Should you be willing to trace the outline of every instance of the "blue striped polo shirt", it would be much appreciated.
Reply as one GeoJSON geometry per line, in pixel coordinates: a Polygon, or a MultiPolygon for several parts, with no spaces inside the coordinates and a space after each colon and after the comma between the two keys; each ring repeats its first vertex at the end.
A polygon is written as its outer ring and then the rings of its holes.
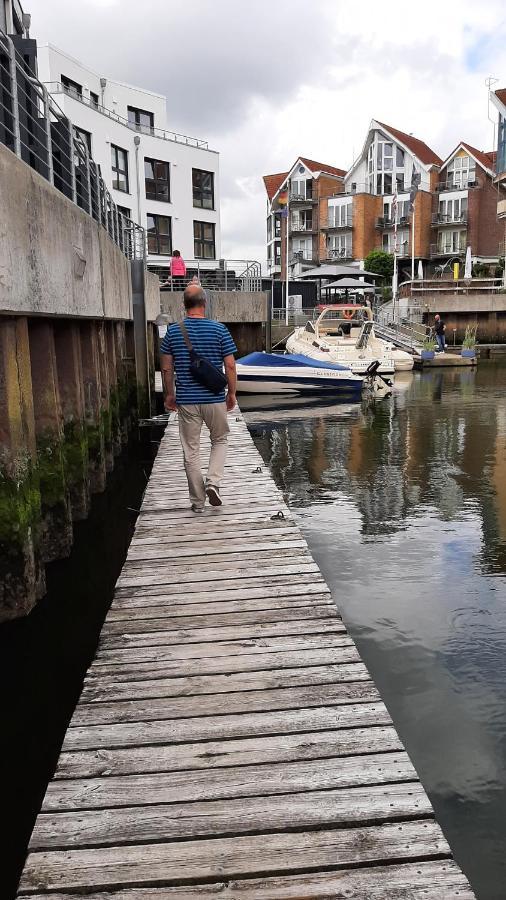
{"type": "MultiPolygon", "coordinates": [[[[225,401],[225,389],[216,395],[194,379],[190,372],[190,356],[180,328],[177,324],[173,324],[168,329],[161,343],[161,353],[173,356],[176,375],[176,401],[178,405],[219,403],[225,401]]],[[[193,347],[196,352],[219,369],[223,370],[223,357],[236,353],[237,349],[230,333],[224,325],[216,321],[204,318],[186,317],[184,322],[193,347]]]]}

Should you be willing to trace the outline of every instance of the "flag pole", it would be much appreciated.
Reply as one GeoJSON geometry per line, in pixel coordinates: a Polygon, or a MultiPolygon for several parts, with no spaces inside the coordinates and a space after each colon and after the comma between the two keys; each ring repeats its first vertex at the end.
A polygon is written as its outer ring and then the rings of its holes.
{"type": "Polygon", "coordinates": [[[285,326],[289,324],[288,306],[289,284],[288,254],[289,252],[289,221],[290,223],[289,214],[290,216],[289,197],[290,187],[288,184],[288,189],[286,211],[286,242],[285,263],[286,267],[285,278],[286,283],[285,292],[285,326]]]}
{"type": "Polygon", "coordinates": [[[412,220],[412,234],[411,249],[412,253],[411,266],[411,279],[414,283],[415,273],[415,213],[416,195],[413,201],[412,220]]]}

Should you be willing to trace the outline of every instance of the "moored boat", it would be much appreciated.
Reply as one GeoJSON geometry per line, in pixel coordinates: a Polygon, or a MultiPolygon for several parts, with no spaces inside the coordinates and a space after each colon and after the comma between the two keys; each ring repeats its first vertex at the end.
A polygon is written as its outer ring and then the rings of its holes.
{"type": "Polygon", "coordinates": [[[297,328],[287,339],[286,346],[289,353],[304,354],[318,361],[326,361],[347,366],[357,374],[364,374],[373,361],[379,360],[379,374],[391,374],[395,371],[410,370],[413,366],[413,359],[406,351],[399,350],[375,335],[372,313],[368,307],[354,304],[322,306],[320,315],[314,322],[308,321],[304,327],[297,328]]]}
{"type": "Polygon", "coordinates": [[[237,392],[242,393],[337,395],[360,398],[364,383],[364,378],[352,372],[350,368],[328,361],[322,362],[301,354],[271,354],[263,352],[255,352],[237,360],[237,392]]]}

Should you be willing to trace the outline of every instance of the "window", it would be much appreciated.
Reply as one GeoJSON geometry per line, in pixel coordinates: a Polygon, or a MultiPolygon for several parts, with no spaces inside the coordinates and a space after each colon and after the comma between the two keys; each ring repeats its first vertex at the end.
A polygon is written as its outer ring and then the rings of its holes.
{"type": "Polygon", "coordinates": [[[465,253],[466,249],[466,231],[460,231],[442,230],[438,236],[438,252],[445,254],[460,253],[465,253]]]}
{"type": "Polygon", "coordinates": [[[275,246],[274,244],[275,249],[274,254],[275,252],[275,260],[274,258],[275,265],[280,265],[281,263],[281,245],[279,242],[275,242],[275,246]]]}
{"type": "Polygon", "coordinates": [[[151,112],[128,106],[127,109],[129,123],[135,126],[138,130],[142,130],[144,128],[149,129],[153,129],[154,125],[154,114],[151,112]]]}
{"type": "Polygon", "coordinates": [[[328,219],[328,223],[329,227],[340,227],[351,226],[352,218],[352,206],[351,201],[347,203],[335,204],[329,204],[328,219]]]}
{"type": "Polygon", "coordinates": [[[440,222],[457,222],[466,220],[467,212],[467,197],[458,197],[460,198],[440,199],[438,211],[440,222]]]}
{"type": "Polygon", "coordinates": [[[312,199],[313,191],[312,179],[299,179],[290,181],[290,195],[292,198],[307,199],[312,199]]]}
{"type": "Polygon", "coordinates": [[[90,104],[95,107],[99,106],[99,95],[90,90],[89,94],[90,98],[90,104]]]}
{"type": "Polygon", "coordinates": [[[91,144],[91,133],[74,125],[74,133],[77,138],[81,140],[86,147],[90,157],[92,155],[91,144]]]}
{"type": "Polygon", "coordinates": [[[277,238],[281,236],[281,219],[279,215],[274,217],[274,234],[275,238],[277,238]]]}
{"type": "Polygon", "coordinates": [[[269,216],[267,220],[267,241],[271,241],[272,240],[273,232],[273,227],[272,216],[269,216]]]}
{"type": "Polygon", "coordinates": [[[351,233],[344,234],[330,235],[327,241],[327,254],[329,259],[348,259],[352,257],[352,237],[351,233]]]}
{"type": "Polygon", "coordinates": [[[499,117],[498,137],[497,156],[496,170],[498,174],[506,171],[506,118],[501,115],[499,117]]]}
{"type": "Polygon", "coordinates": [[[292,245],[293,256],[297,258],[311,260],[312,258],[312,238],[293,238],[292,245]]]}
{"type": "Polygon", "coordinates": [[[118,214],[119,213],[123,216],[128,219],[131,219],[131,209],[127,208],[123,206],[117,205],[118,214]]]}
{"type": "Polygon", "coordinates": [[[448,181],[450,185],[459,188],[467,188],[469,181],[475,181],[475,161],[468,156],[454,157],[448,168],[448,181]]]}
{"type": "Polygon", "coordinates": [[[194,255],[196,259],[215,259],[215,227],[214,223],[210,223],[194,221],[194,255]]]}
{"type": "Polygon", "coordinates": [[[113,177],[112,186],[117,190],[127,193],[129,192],[128,165],[128,152],[112,144],[111,145],[111,157],[113,177]]]}
{"type": "Polygon", "coordinates": [[[169,162],[145,158],[144,162],[145,174],[145,189],[147,199],[156,200],[166,202],[170,202],[170,189],[169,162]]]}
{"type": "Polygon", "coordinates": [[[192,173],[193,195],[193,206],[205,209],[214,209],[214,173],[193,168],[192,173]]]}
{"type": "Polygon", "coordinates": [[[69,78],[63,74],[61,74],[61,83],[67,93],[82,97],[82,86],[76,82],[69,78]]]}
{"type": "Polygon", "coordinates": [[[147,213],[147,220],[148,248],[148,253],[155,255],[170,256],[172,252],[171,227],[171,218],[169,217],[147,213]]]}

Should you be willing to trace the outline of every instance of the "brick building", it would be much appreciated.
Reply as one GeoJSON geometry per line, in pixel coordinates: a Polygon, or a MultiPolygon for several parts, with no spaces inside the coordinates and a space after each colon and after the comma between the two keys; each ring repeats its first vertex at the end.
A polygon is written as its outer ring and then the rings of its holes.
{"type": "Polygon", "coordinates": [[[286,278],[286,229],[288,225],[288,255],[289,277],[298,277],[304,271],[323,262],[326,254],[320,220],[320,205],[323,200],[343,190],[345,171],[334,166],[299,157],[289,171],[263,177],[267,195],[267,273],[277,278],[286,278]],[[288,191],[288,216],[282,216],[278,206],[280,193],[288,191]]]}
{"type": "Polygon", "coordinates": [[[506,89],[499,89],[490,93],[490,98],[498,113],[497,147],[496,162],[496,171],[495,182],[497,189],[497,215],[500,222],[500,243],[498,251],[500,257],[506,256],[506,89]]]}
{"type": "Polygon", "coordinates": [[[433,199],[432,222],[432,235],[430,247],[430,259],[440,265],[465,257],[467,246],[471,247],[473,261],[492,264],[498,260],[498,250],[504,228],[497,219],[497,188],[494,183],[495,175],[496,153],[481,151],[462,141],[443,163],[433,199]]]}
{"type": "Polygon", "coordinates": [[[452,260],[464,260],[467,246],[471,246],[473,260],[492,264],[497,260],[499,241],[504,238],[504,225],[497,223],[497,188],[494,184],[496,153],[479,151],[462,141],[444,161],[422,140],[378,121],[372,120],[361,152],[348,172],[300,158],[290,171],[263,177],[267,193],[267,232],[268,272],[276,277],[284,277],[285,231],[286,220],[275,212],[280,191],[290,185],[289,250],[290,277],[295,277],[308,267],[329,262],[362,262],[373,248],[393,253],[395,236],[393,209],[394,194],[397,194],[397,251],[400,281],[410,277],[413,248],[416,270],[420,259],[427,274],[439,266],[450,265],[452,260]],[[409,200],[409,190],[414,172],[420,175],[419,189],[415,199],[414,232],[409,200]]]}

